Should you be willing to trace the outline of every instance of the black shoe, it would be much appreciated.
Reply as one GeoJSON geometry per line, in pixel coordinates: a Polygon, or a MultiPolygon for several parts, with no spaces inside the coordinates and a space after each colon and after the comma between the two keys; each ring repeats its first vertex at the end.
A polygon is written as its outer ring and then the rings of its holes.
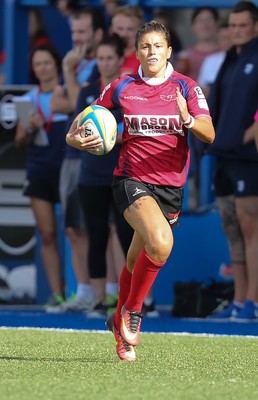
{"type": "Polygon", "coordinates": [[[108,309],[107,305],[103,302],[100,302],[96,304],[91,310],[87,312],[87,316],[90,318],[99,318],[106,317],[107,313],[107,309],[108,309]]]}
{"type": "Polygon", "coordinates": [[[144,317],[155,318],[159,317],[159,313],[157,309],[156,308],[154,301],[151,301],[153,302],[149,305],[143,304],[142,311],[142,313],[144,317]]]}

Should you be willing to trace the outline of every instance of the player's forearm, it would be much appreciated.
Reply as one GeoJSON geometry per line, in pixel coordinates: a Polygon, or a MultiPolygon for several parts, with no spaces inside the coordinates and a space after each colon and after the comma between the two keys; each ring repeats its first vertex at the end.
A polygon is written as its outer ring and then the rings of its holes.
{"type": "Polygon", "coordinates": [[[192,133],[200,140],[206,143],[210,144],[214,141],[215,137],[215,131],[213,126],[212,121],[209,117],[201,117],[199,118],[195,118],[193,122],[193,126],[190,128],[192,133]]]}

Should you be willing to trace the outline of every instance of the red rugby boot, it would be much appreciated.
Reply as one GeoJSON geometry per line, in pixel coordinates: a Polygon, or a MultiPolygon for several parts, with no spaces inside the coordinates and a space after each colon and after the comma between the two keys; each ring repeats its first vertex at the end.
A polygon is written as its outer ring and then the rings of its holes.
{"type": "Polygon", "coordinates": [[[128,361],[136,361],[137,359],[133,346],[129,345],[123,338],[120,333],[117,329],[114,323],[114,315],[110,315],[110,316],[105,323],[108,328],[114,335],[116,342],[116,352],[118,356],[121,360],[128,361]]]}
{"type": "Polygon", "coordinates": [[[136,311],[129,311],[123,306],[121,310],[121,319],[120,332],[125,341],[131,345],[134,346],[138,345],[140,342],[140,328],[143,316],[142,314],[136,311]]]}

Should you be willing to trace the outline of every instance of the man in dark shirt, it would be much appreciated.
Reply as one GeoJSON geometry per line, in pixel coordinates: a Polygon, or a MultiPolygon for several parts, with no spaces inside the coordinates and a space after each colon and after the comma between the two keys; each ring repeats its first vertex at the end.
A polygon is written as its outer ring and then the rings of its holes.
{"type": "Polygon", "coordinates": [[[234,6],[229,14],[229,28],[233,46],[228,52],[211,91],[209,104],[216,131],[216,138],[213,144],[209,146],[208,153],[216,156],[216,166],[214,180],[214,191],[221,216],[224,230],[228,240],[231,259],[233,267],[235,295],[232,304],[222,312],[212,317],[217,318],[230,318],[239,321],[258,320],[258,225],[258,154],[255,142],[255,138],[250,135],[250,128],[254,123],[254,116],[258,107],[258,40],[257,36],[258,20],[258,8],[251,2],[241,1],[234,6]]]}

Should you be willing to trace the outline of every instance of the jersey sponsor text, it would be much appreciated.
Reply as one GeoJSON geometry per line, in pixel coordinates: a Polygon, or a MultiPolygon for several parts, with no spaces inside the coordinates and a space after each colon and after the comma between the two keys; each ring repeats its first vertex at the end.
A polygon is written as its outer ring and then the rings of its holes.
{"type": "Polygon", "coordinates": [[[124,114],[124,122],[128,129],[128,133],[132,135],[151,136],[156,136],[168,134],[177,134],[184,135],[182,127],[182,123],[180,120],[178,115],[165,116],[141,115],[128,115],[124,114]]]}

